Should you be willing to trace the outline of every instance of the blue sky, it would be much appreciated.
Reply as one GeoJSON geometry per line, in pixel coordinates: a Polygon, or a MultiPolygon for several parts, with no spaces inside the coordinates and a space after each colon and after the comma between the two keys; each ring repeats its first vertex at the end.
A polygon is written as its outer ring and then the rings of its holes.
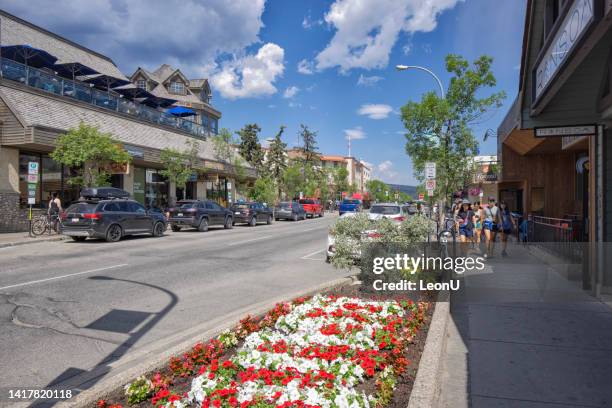
{"type": "MultiPolygon", "coordinates": [[[[262,129],[261,140],[273,136],[281,125],[286,125],[285,140],[291,147],[296,143],[299,124],[304,123],[317,131],[320,151],[329,154],[348,154],[346,134],[353,134],[352,155],[372,164],[375,176],[391,183],[415,184],[399,117],[399,108],[409,100],[419,100],[422,93],[437,89],[436,82],[426,74],[418,71],[396,72],[395,64],[422,65],[436,72],[446,86],[448,78],[444,69],[444,57],[449,53],[457,53],[471,60],[485,53],[495,58],[493,69],[498,81],[497,90],[505,90],[508,96],[503,108],[493,113],[474,130],[479,139],[489,127],[496,130],[517,93],[525,0],[347,0],[327,1],[247,0],[163,1],[130,0],[55,1],[52,8],[45,0],[30,1],[4,0],[2,6],[5,10],[111,57],[127,75],[139,66],[152,69],[165,62],[180,68],[191,77],[210,77],[213,88],[213,103],[223,114],[220,125],[235,131],[247,123],[258,123],[262,129]]],[[[496,154],[496,139],[481,144],[481,154],[496,154]]]]}

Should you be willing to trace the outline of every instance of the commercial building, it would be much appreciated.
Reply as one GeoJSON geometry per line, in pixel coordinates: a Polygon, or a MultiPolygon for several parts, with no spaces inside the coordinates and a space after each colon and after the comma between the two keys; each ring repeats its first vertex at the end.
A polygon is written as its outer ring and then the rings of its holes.
{"type": "MultiPolygon", "coordinates": [[[[467,198],[472,202],[486,202],[490,198],[497,198],[498,194],[497,184],[499,169],[499,164],[496,155],[487,155],[483,156],[477,156],[473,157],[474,171],[471,182],[467,187],[467,198]]],[[[507,197],[501,197],[500,199],[505,201],[514,207],[514,203],[510,202],[514,197],[511,195],[507,197]]]]}
{"type": "Polygon", "coordinates": [[[321,155],[321,160],[323,168],[346,168],[348,175],[348,181],[349,185],[353,186],[354,190],[359,193],[364,194],[367,192],[367,183],[371,178],[371,169],[365,162],[350,156],[325,155],[321,155]]]}
{"type": "MultiPolygon", "coordinates": [[[[54,148],[57,137],[82,123],[98,127],[100,131],[110,133],[133,158],[128,167],[113,169],[112,184],[133,194],[134,198],[148,206],[163,207],[179,198],[211,198],[226,206],[236,197],[233,167],[216,159],[212,142],[208,139],[216,130],[220,113],[210,105],[208,84],[201,81],[188,82],[190,94],[199,89],[206,95],[199,106],[191,106],[198,112],[199,120],[195,121],[170,114],[167,109],[183,102],[185,98],[171,98],[143,91],[140,95],[132,89],[124,89],[129,82],[110,58],[0,10],[1,42],[2,46],[0,88],[0,214],[0,231],[17,231],[27,229],[26,210],[30,199],[35,209],[44,210],[52,192],[58,192],[64,203],[70,203],[78,198],[79,190],[68,182],[75,170],[52,161],[49,154],[54,148]],[[167,147],[185,151],[187,142],[198,140],[198,170],[185,191],[179,191],[160,174],[161,167],[160,152],[167,147]],[[53,66],[34,65],[12,59],[7,51],[12,48],[31,51],[52,56],[53,66]],[[95,76],[83,78],[74,72],[72,76],[59,73],[59,65],[85,67],[96,72],[95,76]],[[39,164],[38,184],[28,183],[28,166],[31,161],[39,164]],[[97,82],[98,77],[110,79],[123,86],[113,89],[109,86],[102,89],[97,82]]],[[[157,76],[162,82],[177,75],[176,70],[174,76],[157,76]]],[[[247,176],[254,178],[254,170],[248,169],[247,176]]]]}
{"type": "MultiPolygon", "coordinates": [[[[500,197],[509,202],[512,210],[525,214],[530,219],[530,235],[533,240],[562,241],[573,243],[580,241],[599,242],[612,240],[612,190],[609,181],[612,176],[612,132],[609,128],[612,117],[612,2],[596,0],[528,0],[525,21],[518,96],[498,130],[498,156],[501,163],[501,172],[498,186],[500,197]]],[[[612,286],[612,276],[600,273],[606,260],[583,253],[582,259],[590,258],[590,265],[583,278],[584,285],[599,294],[603,288],[612,286]]],[[[576,245],[558,246],[572,252],[576,245]]]]}

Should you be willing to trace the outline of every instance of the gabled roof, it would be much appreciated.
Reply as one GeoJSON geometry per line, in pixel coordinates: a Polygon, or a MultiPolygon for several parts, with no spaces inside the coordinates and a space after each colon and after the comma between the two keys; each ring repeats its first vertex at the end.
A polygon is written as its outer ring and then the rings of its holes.
{"type": "Polygon", "coordinates": [[[136,76],[136,75],[141,74],[147,79],[156,83],[160,83],[161,81],[156,75],[145,69],[141,67],[138,67],[136,71],[130,76],[130,80],[133,81],[136,76]]]}
{"type": "Polygon", "coordinates": [[[10,14],[0,10],[0,38],[2,46],[27,44],[46,51],[58,58],[58,63],[79,62],[94,69],[103,74],[123,79],[127,79],[110,58],[89,49],[21,19],[10,14]]]}

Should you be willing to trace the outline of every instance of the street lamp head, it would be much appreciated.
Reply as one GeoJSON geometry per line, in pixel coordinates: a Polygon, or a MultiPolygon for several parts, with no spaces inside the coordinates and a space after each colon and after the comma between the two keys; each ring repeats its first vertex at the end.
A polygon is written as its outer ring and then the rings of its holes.
{"type": "Polygon", "coordinates": [[[396,65],[396,69],[399,71],[406,70],[408,69],[408,66],[404,65],[396,65]]]}

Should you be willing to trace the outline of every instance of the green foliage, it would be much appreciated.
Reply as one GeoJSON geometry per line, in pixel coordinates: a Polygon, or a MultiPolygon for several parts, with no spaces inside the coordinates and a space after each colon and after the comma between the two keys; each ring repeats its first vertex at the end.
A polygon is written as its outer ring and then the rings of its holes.
{"type": "Polygon", "coordinates": [[[318,151],[317,142],[316,140],[317,132],[310,130],[307,125],[301,124],[299,134],[298,133],[299,138],[302,142],[302,146],[300,148],[301,156],[300,161],[302,161],[305,167],[311,167],[320,164],[320,155],[318,151]]]}
{"type": "Polygon", "coordinates": [[[125,386],[125,394],[127,398],[128,403],[132,405],[142,402],[147,400],[149,396],[153,394],[154,388],[153,383],[144,376],[140,376],[135,380],[131,383],[125,386]]]}
{"type": "Polygon", "coordinates": [[[373,201],[378,202],[384,202],[390,200],[392,196],[391,190],[387,184],[380,180],[373,179],[366,182],[366,187],[369,194],[373,201]]]}
{"type": "Polygon", "coordinates": [[[165,168],[159,172],[167,178],[170,182],[174,182],[177,188],[185,188],[187,182],[195,172],[197,174],[197,169],[199,145],[198,141],[194,139],[191,139],[186,142],[186,148],[183,152],[172,148],[166,148],[161,151],[160,158],[165,168]]]}
{"type": "Polygon", "coordinates": [[[212,138],[214,154],[216,159],[222,162],[226,162],[231,163],[232,159],[235,155],[233,145],[238,143],[237,142],[232,135],[231,131],[226,128],[222,128],[216,136],[215,134],[212,138]]]}
{"type": "Polygon", "coordinates": [[[258,135],[261,129],[257,124],[246,124],[240,131],[236,132],[240,138],[240,143],[238,147],[239,153],[245,160],[259,171],[261,170],[264,159],[264,154],[259,141],[258,135]]]}
{"type": "Polygon", "coordinates": [[[255,201],[261,202],[270,205],[275,202],[276,196],[276,187],[275,183],[272,179],[267,177],[258,178],[255,182],[249,193],[250,197],[255,201]]]}
{"type": "Polygon", "coordinates": [[[228,329],[226,329],[219,335],[218,339],[223,345],[225,349],[229,349],[236,346],[237,345],[239,341],[237,336],[236,333],[228,329]]]}
{"type": "Polygon", "coordinates": [[[279,131],[270,144],[267,159],[267,166],[269,174],[272,179],[276,184],[278,192],[278,197],[280,197],[283,183],[283,177],[286,167],[287,169],[286,152],[287,144],[282,141],[281,137],[285,129],[285,126],[281,126],[279,131]]]}
{"type": "Polygon", "coordinates": [[[452,75],[445,99],[440,98],[433,92],[426,93],[419,102],[410,102],[402,107],[402,120],[406,130],[406,152],[411,157],[416,177],[420,180],[424,181],[424,164],[429,161],[437,163],[437,188],[434,195],[446,200],[454,191],[462,189],[471,172],[470,158],[478,153],[478,143],[471,129],[483,116],[492,109],[500,107],[505,96],[504,92],[491,93],[487,96],[482,96],[485,89],[496,87],[496,79],[491,71],[492,57],[482,56],[470,64],[461,56],[451,54],[446,57],[446,69],[452,75]]]}
{"type": "Polygon", "coordinates": [[[299,163],[291,163],[284,171],[282,179],[284,188],[286,194],[288,199],[290,199],[298,196],[300,191],[302,191],[304,176],[303,178],[302,167],[299,163]]]}
{"type": "Polygon", "coordinates": [[[67,133],[59,136],[55,149],[50,155],[53,160],[66,166],[78,168],[78,176],[67,181],[72,184],[85,187],[104,186],[109,184],[110,173],[106,170],[110,164],[126,164],[132,159],[129,155],[113,137],[110,133],[101,133],[97,127],[87,125],[81,121],[78,127],[70,129],[67,133]]]}
{"type": "Polygon", "coordinates": [[[348,178],[349,174],[348,170],[344,167],[339,167],[333,169],[332,179],[336,194],[349,190],[349,185],[348,178]]]}

